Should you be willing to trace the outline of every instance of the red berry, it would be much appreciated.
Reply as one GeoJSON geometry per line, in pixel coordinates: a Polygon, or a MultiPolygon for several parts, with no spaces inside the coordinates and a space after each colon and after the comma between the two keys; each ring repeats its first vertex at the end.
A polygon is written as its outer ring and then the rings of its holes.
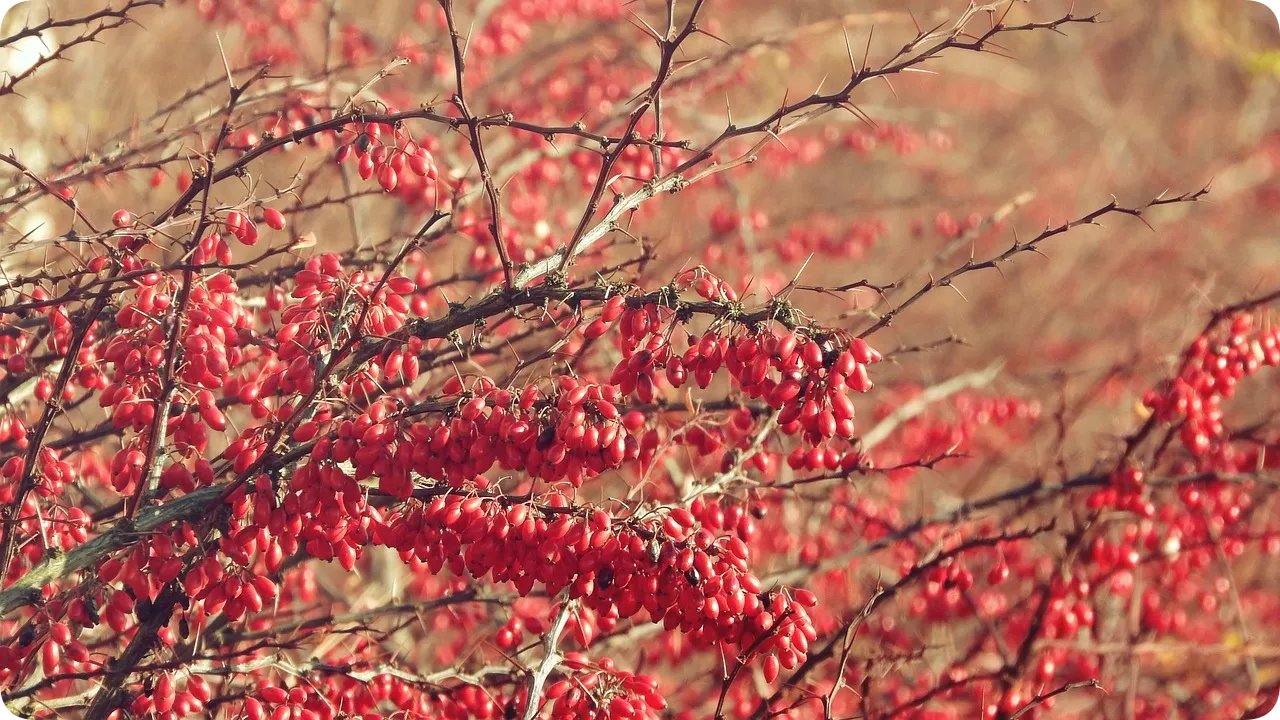
{"type": "Polygon", "coordinates": [[[286,225],[286,221],[284,215],[278,210],[274,208],[265,208],[263,211],[263,220],[266,225],[274,230],[283,230],[286,225]]]}

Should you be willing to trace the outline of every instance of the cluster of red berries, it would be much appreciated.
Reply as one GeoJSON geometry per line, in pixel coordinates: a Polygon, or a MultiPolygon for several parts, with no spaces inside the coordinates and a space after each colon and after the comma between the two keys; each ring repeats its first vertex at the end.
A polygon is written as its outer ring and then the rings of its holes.
{"type": "Polygon", "coordinates": [[[1143,398],[1144,405],[1163,423],[1180,423],[1179,435],[1184,447],[1195,456],[1204,457],[1220,450],[1224,436],[1222,401],[1232,397],[1240,380],[1256,373],[1264,367],[1280,367],[1280,327],[1256,328],[1252,314],[1241,314],[1231,319],[1228,333],[1220,336],[1203,335],[1196,338],[1185,352],[1179,374],[1163,388],[1149,391],[1143,398]]]}
{"type": "MultiPolygon", "coordinates": [[[[846,391],[867,392],[873,387],[866,368],[884,357],[859,338],[848,338],[840,348],[835,337],[817,338],[794,333],[720,334],[711,330],[700,337],[686,334],[688,350],[678,355],[669,340],[672,333],[664,330],[678,315],[678,311],[652,303],[634,309],[615,297],[605,304],[600,316],[583,331],[587,337],[597,336],[616,322],[620,329],[623,358],[615,367],[609,379],[625,395],[632,395],[645,404],[654,400],[660,369],[665,380],[674,388],[683,387],[691,378],[701,389],[709,386],[714,376],[724,367],[746,396],[762,400],[779,412],[778,424],[787,435],[801,433],[808,444],[815,445],[830,437],[854,437],[854,406],[846,391]]],[[[695,286],[703,296],[732,303],[736,298],[729,286],[706,273],[696,276],[695,286]]]]}
{"type": "Polygon", "coordinates": [[[90,652],[86,645],[76,637],[67,623],[54,621],[37,630],[37,624],[29,623],[15,636],[13,644],[0,646],[0,683],[8,683],[21,676],[29,668],[36,666],[46,675],[55,675],[65,666],[73,666],[90,661],[90,652]]]}
{"type": "Polygon", "coordinates": [[[1144,473],[1139,467],[1127,466],[1114,471],[1111,476],[1111,483],[1108,487],[1091,493],[1086,500],[1087,507],[1095,510],[1106,507],[1137,514],[1149,518],[1155,514],[1155,506],[1144,494],[1144,473]]]}
{"type": "MultiPolygon", "coordinates": [[[[268,139],[282,137],[325,121],[329,116],[316,106],[324,103],[321,97],[307,93],[296,93],[283,98],[280,110],[269,117],[263,119],[257,127],[249,126],[231,132],[226,142],[229,147],[249,151],[268,139]]],[[[325,133],[307,134],[303,142],[308,148],[327,149],[333,145],[333,135],[325,133]]],[[[291,141],[281,148],[285,151],[291,151],[300,146],[291,141]]]]}
{"type": "Polygon", "coordinates": [[[608,657],[592,664],[583,653],[571,652],[565,655],[562,665],[570,672],[547,687],[545,695],[551,702],[551,717],[557,720],[606,720],[631,718],[654,719],[661,717],[668,704],[664,696],[659,690],[657,678],[649,675],[633,673],[618,669],[608,657]]]}
{"type": "MultiPolygon", "coordinates": [[[[396,715],[425,718],[475,718],[479,720],[497,720],[512,716],[521,706],[522,694],[509,697],[489,689],[466,683],[447,689],[429,690],[421,683],[394,674],[380,673],[367,682],[338,672],[317,674],[305,684],[289,687],[278,680],[259,680],[255,690],[238,706],[246,720],[278,720],[282,718],[297,718],[301,720],[337,720],[341,718],[376,720],[388,716],[379,707],[388,703],[397,709],[396,715]]],[[[350,665],[353,658],[349,652],[326,659],[336,666],[350,665]]],[[[370,643],[362,639],[356,646],[366,651],[370,643]]]]}
{"type": "Polygon", "coordinates": [[[436,573],[448,567],[452,572],[511,583],[524,596],[541,584],[551,596],[563,590],[590,609],[626,619],[645,609],[651,621],[692,635],[698,643],[757,648],[757,653],[775,658],[766,661],[765,670],[776,675],[778,667],[794,668],[802,660],[816,634],[805,610],[817,601],[810,592],[766,589],[748,570],[749,550],[738,534],[720,534],[701,526],[690,511],[675,507],[660,517],[615,519],[608,511],[573,508],[562,495],[552,494],[541,504],[512,504],[480,494],[449,493],[393,514],[373,529],[373,541],[397,549],[406,561],[414,557],[436,573]],[[667,535],[667,527],[674,527],[683,540],[667,535]]]}
{"type": "Polygon", "coordinates": [[[413,141],[402,129],[377,123],[366,123],[353,130],[356,138],[338,147],[336,162],[343,163],[354,156],[358,175],[365,181],[374,177],[384,192],[391,193],[401,187],[400,197],[431,207],[437,199],[435,182],[438,172],[433,154],[427,145],[413,141]],[[405,174],[406,166],[410,172],[405,174]]]}
{"type": "Polygon", "coordinates": [[[415,423],[408,428],[408,440],[391,447],[400,435],[388,426],[376,426],[363,432],[364,453],[375,453],[378,446],[385,448],[380,454],[389,461],[379,476],[382,490],[397,497],[408,497],[411,491],[410,472],[459,484],[484,473],[496,465],[551,482],[566,481],[578,488],[585,480],[621,466],[626,461],[652,455],[658,440],[655,431],[639,435],[646,422],[644,414],[620,410],[621,394],[614,386],[582,382],[568,376],[559,376],[554,395],[547,398],[537,385],[528,385],[518,394],[497,387],[487,378],[474,379],[464,395],[461,378],[453,377],[443,387],[446,401],[456,397],[456,410],[451,418],[415,423]]]}
{"type": "Polygon", "coordinates": [[[291,479],[287,493],[282,500],[276,501],[271,483],[262,475],[257,478],[253,492],[243,495],[244,509],[237,509],[236,515],[250,517],[253,523],[233,536],[246,545],[242,558],[247,561],[255,548],[261,549],[267,569],[277,568],[284,557],[290,556],[301,546],[311,556],[324,561],[336,560],[343,569],[352,571],[363,548],[369,543],[376,516],[368,507],[363,489],[353,478],[334,465],[325,454],[328,448],[324,442],[316,442],[313,460],[300,466],[291,479]]]}
{"type": "MultiPolygon", "coordinates": [[[[315,377],[314,359],[317,353],[335,350],[353,336],[388,336],[402,327],[408,319],[410,304],[406,297],[417,288],[412,279],[396,275],[383,279],[381,273],[359,270],[347,272],[339,255],[328,253],[311,257],[294,276],[294,288],[288,296],[297,301],[284,307],[280,315],[281,327],[275,334],[275,357],[288,367],[279,373],[278,390],[287,393],[307,393],[313,388],[315,377]],[[356,319],[363,319],[362,325],[355,326],[356,319]]],[[[265,389],[267,394],[274,394],[273,386],[265,389]]]]}
{"type": "Polygon", "coordinates": [[[327,702],[325,697],[304,686],[285,687],[281,685],[261,683],[255,695],[246,698],[243,704],[243,714],[246,720],[278,720],[282,718],[296,718],[300,720],[333,720],[337,717],[335,708],[327,702]]]}
{"type": "Polygon", "coordinates": [[[178,688],[182,675],[169,671],[162,671],[155,678],[149,692],[139,692],[129,706],[130,712],[137,716],[153,714],[160,720],[172,720],[205,712],[206,704],[213,700],[213,690],[207,681],[201,676],[194,674],[186,675],[185,687],[178,688]]]}

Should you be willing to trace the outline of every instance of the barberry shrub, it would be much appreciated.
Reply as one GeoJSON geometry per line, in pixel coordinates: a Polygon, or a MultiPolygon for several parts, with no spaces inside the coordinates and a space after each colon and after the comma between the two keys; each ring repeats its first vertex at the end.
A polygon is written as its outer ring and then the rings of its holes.
{"type": "MultiPolygon", "coordinates": [[[[1280,332],[1268,313],[1280,292],[1249,288],[1211,308],[1174,312],[1151,256],[1101,280],[1167,298],[1152,311],[1176,326],[1134,358],[1086,336],[1042,338],[1019,328],[1018,295],[1053,263],[1029,262],[1112,219],[1116,244],[1188,240],[1175,223],[1202,211],[1203,177],[1173,178],[1184,187],[1157,195],[1122,173],[1093,206],[1067,214],[1026,192],[964,217],[941,180],[904,216],[881,189],[894,170],[925,181],[962,159],[964,136],[933,116],[906,112],[951,91],[982,117],[1005,114],[1003,101],[947,69],[1000,76],[1002,65],[971,62],[1100,32],[1099,16],[1006,1],[912,12],[891,4],[844,16],[820,5],[710,0],[451,0],[357,4],[308,0],[70,2],[48,20],[20,9],[0,48],[28,48],[25,64],[0,75],[0,107],[39,140],[70,75],[111,72],[58,61],[83,55],[120,63],[141,88],[156,71],[130,63],[208,51],[199,72],[142,103],[75,107],[92,132],[0,154],[4,283],[0,300],[0,503],[0,694],[23,717],[291,720],[473,718],[1240,718],[1266,697],[1280,616],[1270,558],[1280,553],[1273,494],[1280,458],[1275,398],[1280,332]],[[1022,365],[991,331],[960,340],[938,309],[964,305],[963,284],[993,326],[1016,329],[1022,365]],[[1015,225],[1057,213],[1040,231],[1015,225]]],[[[1089,257],[1066,269],[1088,276],[1089,257]]]]}

